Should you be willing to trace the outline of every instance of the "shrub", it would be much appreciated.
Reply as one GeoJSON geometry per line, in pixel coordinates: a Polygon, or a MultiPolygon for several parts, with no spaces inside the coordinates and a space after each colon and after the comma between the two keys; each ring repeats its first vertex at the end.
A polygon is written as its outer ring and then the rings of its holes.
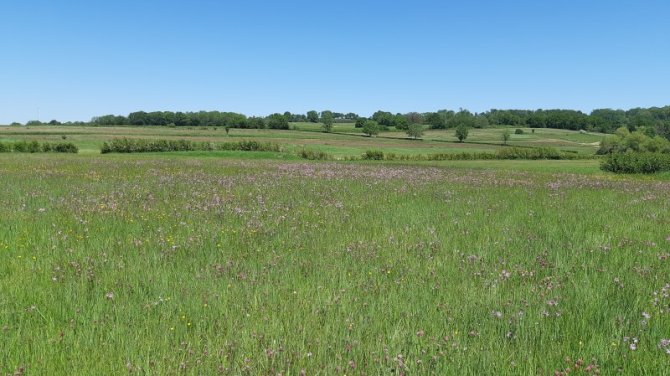
{"type": "Polygon", "coordinates": [[[523,129],[516,128],[518,129],[515,130],[515,134],[520,135],[524,134],[524,133],[523,129]]]}
{"type": "Polygon", "coordinates": [[[384,155],[383,151],[375,150],[368,150],[363,154],[362,159],[367,160],[382,160],[384,159],[384,155]]]}
{"type": "Polygon", "coordinates": [[[456,128],[455,132],[455,136],[458,138],[459,142],[463,142],[468,136],[469,132],[468,127],[462,124],[456,128]]]}
{"type": "Polygon", "coordinates": [[[11,152],[12,150],[11,144],[7,143],[0,142],[0,152],[11,152]]]}
{"type": "Polygon", "coordinates": [[[333,159],[332,156],[324,152],[320,151],[316,151],[308,149],[302,149],[299,155],[302,158],[310,160],[328,160],[333,159]]]}
{"type": "Polygon", "coordinates": [[[406,131],[407,135],[415,139],[418,139],[422,137],[424,132],[423,126],[421,124],[413,123],[409,125],[406,131]]]}
{"type": "Polygon", "coordinates": [[[670,171],[670,154],[643,152],[641,153],[630,152],[626,153],[620,153],[610,154],[606,159],[602,161],[600,167],[602,170],[616,173],[652,173],[664,171],[670,171]]]}
{"type": "Polygon", "coordinates": [[[56,152],[63,153],[78,153],[78,148],[75,144],[68,142],[64,142],[60,143],[56,143],[51,145],[51,149],[56,152]]]}
{"type": "Polygon", "coordinates": [[[193,151],[211,151],[215,150],[238,151],[273,151],[277,152],[281,151],[280,146],[276,143],[252,141],[247,141],[231,142],[216,144],[208,142],[197,142],[186,140],[152,140],[130,139],[122,138],[104,142],[101,148],[101,154],[112,153],[131,153],[154,152],[193,151]]]}
{"type": "Polygon", "coordinates": [[[28,152],[28,146],[27,142],[23,141],[17,141],[19,142],[14,142],[13,146],[13,150],[16,152],[28,152]]]}
{"type": "Polygon", "coordinates": [[[366,134],[371,137],[371,136],[376,135],[380,132],[379,125],[376,121],[371,120],[367,120],[363,125],[362,130],[364,134],[366,134]]]}
{"type": "Polygon", "coordinates": [[[513,147],[509,148],[503,148],[496,151],[496,159],[523,159],[527,160],[550,159],[556,160],[569,158],[565,154],[561,154],[558,150],[549,147],[535,148],[526,148],[513,147]]]}

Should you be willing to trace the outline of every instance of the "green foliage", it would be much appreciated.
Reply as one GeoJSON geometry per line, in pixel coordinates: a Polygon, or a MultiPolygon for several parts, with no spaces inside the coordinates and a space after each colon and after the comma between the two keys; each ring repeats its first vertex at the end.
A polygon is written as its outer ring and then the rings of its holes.
{"type": "Polygon", "coordinates": [[[319,116],[317,111],[311,110],[312,111],[308,111],[306,115],[307,121],[311,122],[312,123],[318,123],[319,121],[319,116]]]}
{"type": "Polygon", "coordinates": [[[378,111],[373,114],[372,119],[373,121],[377,122],[377,124],[383,127],[388,127],[393,125],[393,121],[394,117],[390,112],[380,111],[378,111]]]}
{"type": "Polygon", "coordinates": [[[615,132],[614,136],[610,136],[605,138],[601,141],[599,150],[597,152],[598,155],[617,154],[631,152],[669,153],[670,153],[670,141],[660,136],[651,137],[640,131],[630,132],[626,127],[621,127],[615,132]]]}
{"type": "Polygon", "coordinates": [[[442,129],[446,128],[446,123],[445,119],[440,113],[434,112],[426,114],[424,118],[426,123],[430,126],[431,129],[442,129]]]}
{"type": "Polygon", "coordinates": [[[327,133],[331,133],[333,129],[333,113],[330,111],[326,110],[321,113],[321,121],[323,125],[323,131],[327,133]]]}
{"type": "Polygon", "coordinates": [[[43,153],[47,152],[68,153],[78,153],[78,148],[75,144],[67,142],[59,142],[53,143],[49,142],[27,141],[17,141],[15,142],[0,142],[0,152],[7,153],[7,152],[28,153],[43,153]]]}
{"type": "Polygon", "coordinates": [[[268,120],[267,122],[268,128],[273,129],[289,129],[289,124],[288,120],[284,115],[277,113],[276,113],[269,116],[268,115],[268,120]]]}
{"type": "Polygon", "coordinates": [[[665,171],[670,171],[670,154],[664,153],[640,152],[628,152],[624,153],[619,153],[609,154],[601,163],[601,170],[617,173],[653,173],[665,171]]]}
{"type": "Polygon", "coordinates": [[[299,153],[299,156],[304,159],[313,160],[330,160],[334,159],[331,155],[321,151],[317,151],[303,148],[299,153]]]}
{"type": "Polygon", "coordinates": [[[568,155],[560,153],[559,151],[553,148],[546,147],[538,148],[527,148],[511,147],[509,148],[502,148],[496,151],[496,159],[514,160],[517,159],[531,160],[546,159],[552,159],[556,160],[565,159],[571,159],[568,155]]]}
{"type": "Polygon", "coordinates": [[[507,145],[507,143],[510,139],[511,138],[511,134],[509,130],[507,129],[506,129],[502,132],[501,137],[502,140],[504,145],[507,145]]]}
{"type": "Polygon", "coordinates": [[[363,133],[369,136],[377,135],[380,131],[379,126],[377,122],[373,120],[368,120],[364,122],[364,124],[362,130],[363,133]]]}
{"type": "Polygon", "coordinates": [[[365,160],[384,160],[384,152],[380,150],[368,150],[363,154],[362,159],[365,160]]]}
{"type": "Polygon", "coordinates": [[[364,125],[367,120],[368,119],[364,118],[360,117],[361,118],[357,118],[355,122],[355,128],[363,128],[364,125]]]}
{"type": "Polygon", "coordinates": [[[406,131],[407,135],[415,139],[418,139],[422,137],[424,132],[424,130],[423,125],[414,123],[414,124],[409,125],[406,131]]]}
{"type": "Polygon", "coordinates": [[[392,126],[399,130],[409,130],[410,126],[410,124],[408,120],[404,115],[400,114],[397,114],[393,116],[392,122],[392,126]]]}
{"type": "Polygon", "coordinates": [[[196,151],[212,151],[216,150],[237,151],[269,151],[278,152],[282,150],[277,143],[262,142],[251,140],[246,140],[235,142],[218,143],[204,142],[197,142],[186,140],[151,140],[139,139],[118,138],[103,143],[101,150],[101,154],[114,153],[134,153],[157,152],[196,151]]]}
{"type": "Polygon", "coordinates": [[[519,135],[523,135],[524,133],[523,129],[518,128],[515,130],[515,134],[519,135]]]}
{"type": "Polygon", "coordinates": [[[467,126],[463,124],[462,124],[457,127],[455,131],[455,135],[459,141],[460,142],[464,142],[464,140],[466,140],[468,136],[469,130],[467,126]]]}

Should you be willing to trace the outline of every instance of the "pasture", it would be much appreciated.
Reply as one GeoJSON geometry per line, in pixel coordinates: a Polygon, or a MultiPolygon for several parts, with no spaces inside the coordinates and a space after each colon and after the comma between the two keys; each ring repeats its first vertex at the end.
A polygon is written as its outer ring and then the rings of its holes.
{"type": "MultiPolygon", "coordinates": [[[[404,132],[395,130],[382,132],[376,137],[367,137],[351,123],[335,124],[333,133],[328,134],[321,132],[321,125],[312,123],[291,123],[292,130],[244,129],[231,129],[227,134],[224,128],[206,127],[87,127],[61,126],[13,127],[0,127],[0,141],[36,140],[53,142],[66,140],[75,143],[80,149],[80,153],[98,153],[103,142],[118,137],[152,139],[183,139],[193,141],[221,142],[252,139],[263,142],[271,141],[282,145],[287,151],[292,152],[305,148],[326,152],[338,158],[358,156],[370,149],[382,150],[389,153],[404,154],[422,154],[468,152],[490,152],[502,147],[501,135],[505,128],[471,129],[469,136],[465,143],[459,143],[452,130],[427,130],[422,140],[409,140],[404,132]]],[[[603,138],[603,134],[593,133],[583,134],[573,131],[553,129],[537,129],[534,134],[527,127],[523,135],[512,134],[508,144],[514,146],[547,146],[584,155],[594,154],[598,147],[597,143],[603,138]]]]}
{"type": "MultiPolygon", "coordinates": [[[[456,143],[452,131],[427,131],[423,141],[408,140],[399,132],[385,132],[376,138],[363,137],[350,125],[335,125],[336,134],[322,134],[314,124],[294,124],[293,131],[203,129],[58,127],[0,128],[0,140],[72,141],[82,149],[79,155],[0,154],[0,373],[108,375],[112,374],[389,375],[439,375],[668,374],[670,359],[670,188],[667,175],[622,177],[600,172],[596,160],[556,161],[318,162],[301,160],[283,152],[192,152],[153,154],[98,154],[101,143],[115,137],[221,141],[247,139],[276,142],[290,150],[309,147],[343,157],[373,149],[409,153],[499,149],[501,129],[472,130],[467,144],[456,143]]],[[[602,135],[543,129],[512,136],[511,145],[549,145],[591,155],[602,135]]]]}

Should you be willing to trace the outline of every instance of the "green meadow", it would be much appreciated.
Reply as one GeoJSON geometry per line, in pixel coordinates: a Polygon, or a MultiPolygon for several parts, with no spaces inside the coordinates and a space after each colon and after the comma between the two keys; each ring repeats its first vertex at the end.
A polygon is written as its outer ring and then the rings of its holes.
{"type": "MultiPolygon", "coordinates": [[[[326,152],[342,159],[373,149],[401,155],[499,150],[503,128],[473,129],[465,143],[458,143],[452,130],[426,131],[423,140],[410,140],[401,132],[383,132],[377,137],[365,137],[351,124],[335,124],[333,135],[322,133],[317,125],[296,122],[289,131],[148,127],[0,127],[0,141],[71,141],[81,148],[79,155],[0,153],[0,373],[23,375],[383,375],[614,375],[670,375],[670,175],[620,176],[600,171],[598,159],[540,161],[320,162],[301,159],[294,153],[304,148],[326,152]],[[276,142],[287,152],[219,151],[100,155],[102,142],[121,137],[221,142],[251,140],[276,142]]],[[[550,129],[524,130],[524,135],[511,134],[510,146],[549,146],[587,156],[594,154],[603,135],[550,129]]]]}

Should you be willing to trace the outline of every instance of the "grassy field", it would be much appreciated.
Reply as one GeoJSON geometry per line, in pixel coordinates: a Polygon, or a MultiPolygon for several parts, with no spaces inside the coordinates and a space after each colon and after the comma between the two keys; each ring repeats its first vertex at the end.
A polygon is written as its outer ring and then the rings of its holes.
{"type": "MultiPolygon", "coordinates": [[[[85,150],[78,155],[0,153],[0,207],[0,374],[53,375],[169,374],[328,375],[510,375],[597,374],[670,375],[670,175],[620,177],[599,171],[597,160],[540,161],[308,162],[288,153],[219,151],[142,154],[99,154],[99,144],[113,137],[162,138],[220,141],[250,139],[278,142],[287,148],[305,145],[345,156],[372,148],[419,153],[429,149],[495,148],[500,129],[472,130],[472,144],[451,143],[452,132],[429,131],[424,141],[407,140],[394,131],[370,140],[339,124],[339,134],[325,135],[316,126],[299,124],[295,131],[218,130],[158,128],[0,128],[1,140],[62,140],[62,135],[85,150]]],[[[564,143],[586,154],[597,135],[539,129],[511,140],[529,145],[564,143]]]]}
{"type": "MultiPolygon", "coordinates": [[[[184,139],[196,141],[223,142],[244,139],[275,142],[281,145],[288,151],[292,152],[305,148],[326,152],[336,157],[359,156],[367,150],[376,149],[398,154],[422,154],[468,152],[492,152],[501,147],[501,135],[505,128],[472,129],[466,143],[458,143],[453,130],[431,130],[426,132],[423,140],[408,139],[405,133],[400,131],[382,132],[377,138],[366,137],[350,123],[335,125],[333,134],[322,133],[320,125],[311,123],[293,123],[290,131],[275,130],[233,129],[228,134],[221,128],[116,127],[81,127],[59,126],[21,127],[0,127],[0,141],[32,140],[47,141],[70,141],[78,145],[81,153],[98,153],[103,142],[117,137],[138,138],[184,139]]],[[[603,135],[599,134],[582,134],[572,131],[548,129],[538,129],[532,134],[530,129],[525,129],[526,134],[520,135],[512,134],[509,144],[515,146],[549,146],[566,151],[571,151],[586,155],[594,154],[603,135]]]]}

